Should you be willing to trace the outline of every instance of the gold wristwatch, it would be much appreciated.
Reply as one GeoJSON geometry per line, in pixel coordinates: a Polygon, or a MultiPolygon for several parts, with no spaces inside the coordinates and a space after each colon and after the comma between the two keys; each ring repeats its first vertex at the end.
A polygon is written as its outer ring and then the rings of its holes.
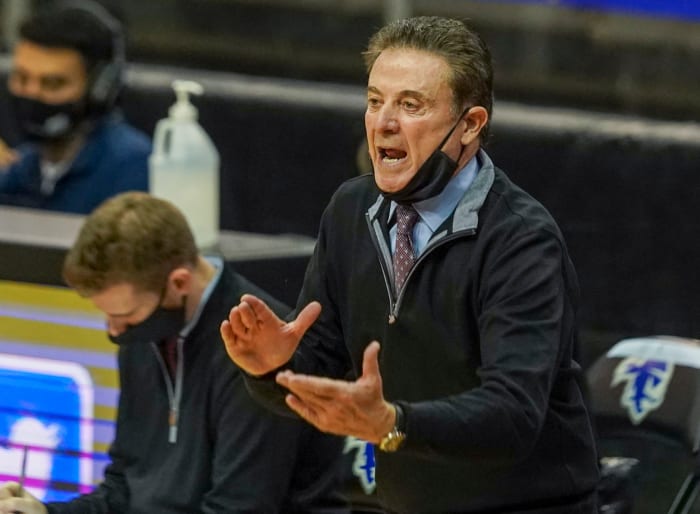
{"type": "Polygon", "coordinates": [[[395,452],[401,447],[406,438],[404,422],[404,415],[402,407],[396,403],[394,404],[396,415],[395,424],[391,431],[382,438],[379,444],[379,450],[386,452],[395,452]]]}

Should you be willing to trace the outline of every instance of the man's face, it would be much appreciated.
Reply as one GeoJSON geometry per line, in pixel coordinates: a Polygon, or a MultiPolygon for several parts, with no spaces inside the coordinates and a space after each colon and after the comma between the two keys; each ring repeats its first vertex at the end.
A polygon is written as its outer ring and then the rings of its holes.
{"type": "Polygon", "coordinates": [[[160,304],[162,295],[155,292],[141,290],[128,283],[121,283],[107,287],[89,298],[93,304],[106,315],[107,332],[112,336],[117,336],[124,332],[128,327],[138,325],[151,315],[160,304]]]}
{"type": "Polygon", "coordinates": [[[58,104],[78,101],[83,97],[86,91],[88,78],[83,58],[78,51],[67,48],[53,48],[41,46],[22,39],[15,47],[13,54],[13,65],[8,80],[8,85],[10,92],[16,95],[33,99],[49,104],[58,104]]]}
{"type": "MultiPolygon", "coordinates": [[[[376,60],[369,74],[365,123],[370,157],[373,164],[375,180],[380,189],[386,192],[396,192],[405,186],[450,130],[456,121],[453,105],[453,92],[448,83],[449,67],[444,59],[432,53],[412,49],[392,48],[382,52],[376,60]]],[[[461,151],[460,139],[464,129],[459,130],[459,125],[442,150],[456,161],[461,151]]]]}

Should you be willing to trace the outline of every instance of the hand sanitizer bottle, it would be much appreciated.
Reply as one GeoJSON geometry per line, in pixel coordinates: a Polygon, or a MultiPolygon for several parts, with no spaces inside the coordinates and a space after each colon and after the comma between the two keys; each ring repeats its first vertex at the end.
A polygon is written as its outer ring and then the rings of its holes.
{"type": "Polygon", "coordinates": [[[217,246],[219,233],[219,155],[212,141],[197,120],[199,112],[189,99],[190,94],[202,95],[203,87],[197,82],[181,80],[175,80],[172,84],[177,100],[169,109],[169,117],[159,120],[155,129],[152,154],[149,159],[149,173],[150,191],[153,195],[169,200],[183,212],[193,232],[197,246],[202,250],[217,246]]]}

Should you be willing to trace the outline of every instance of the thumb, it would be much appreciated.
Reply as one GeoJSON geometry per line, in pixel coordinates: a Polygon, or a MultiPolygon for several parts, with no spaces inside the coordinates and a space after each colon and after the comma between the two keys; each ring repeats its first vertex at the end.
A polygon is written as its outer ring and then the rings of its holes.
{"type": "Polygon", "coordinates": [[[303,335],[316,320],[321,312],[321,306],[319,302],[315,301],[310,303],[303,309],[299,313],[293,323],[294,325],[294,330],[299,336],[303,335]]]}
{"type": "Polygon", "coordinates": [[[0,489],[0,500],[5,499],[11,498],[17,496],[19,493],[19,483],[15,482],[6,482],[0,489]]]}
{"type": "Polygon", "coordinates": [[[362,373],[363,377],[369,376],[380,377],[380,373],[378,359],[380,348],[380,344],[376,341],[372,341],[365,350],[363,356],[363,360],[362,373]]]}

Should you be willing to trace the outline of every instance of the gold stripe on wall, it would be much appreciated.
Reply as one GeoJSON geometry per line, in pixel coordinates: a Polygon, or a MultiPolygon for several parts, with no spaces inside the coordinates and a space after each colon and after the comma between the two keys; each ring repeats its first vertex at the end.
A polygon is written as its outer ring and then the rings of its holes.
{"type": "Polygon", "coordinates": [[[6,281],[0,281],[0,301],[29,305],[37,305],[64,310],[70,310],[81,311],[87,313],[93,313],[99,316],[100,312],[89,300],[81,297],[73,290],[63,287],[31,284],[6,281]]]}

